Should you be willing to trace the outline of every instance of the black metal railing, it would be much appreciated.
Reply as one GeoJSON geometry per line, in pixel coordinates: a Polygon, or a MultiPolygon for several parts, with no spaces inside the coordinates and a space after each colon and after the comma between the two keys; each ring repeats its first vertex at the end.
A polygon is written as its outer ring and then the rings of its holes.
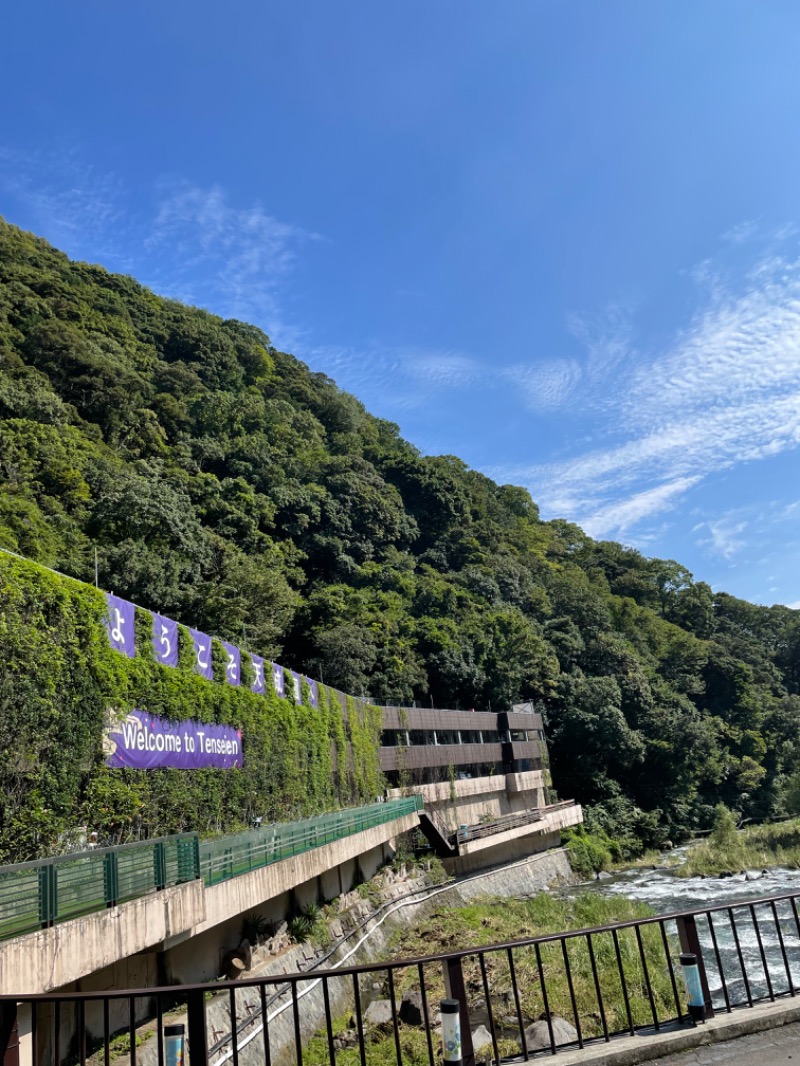
{"type": "Polygon", "coordinates": [[[132,1066],[139,1060],[164,1064],[164,1017],[184,1018],[191,1066],[237,1066],[244,1047],[250,1047],[248,1062],[295,1061],[298,1066],[333,1066],[356,1055],[361,1066],[395,1060],[398,1066],[436,1066],[439,1041],[438,1003],[445,996],[459,1001],[464,1064],[474,1066],[476,1053],[495,1062],[544,1054],[689,1023],[678,955],[683,951],[697,955],[706,1015],[796,995],[800,985],[800,896],[787,895],[543,936],[417,958],[231,982],[94,993],[0,996],[0,1009],[27,1012],[23,1028],[33,1027],[34,1066],[84,1065],[90,1054],[107,1066],[122,1051],[132,1066]],[[474,1048],[472,1033],[480,1025],[485,1026],[485,1047],[474,1048]]]}

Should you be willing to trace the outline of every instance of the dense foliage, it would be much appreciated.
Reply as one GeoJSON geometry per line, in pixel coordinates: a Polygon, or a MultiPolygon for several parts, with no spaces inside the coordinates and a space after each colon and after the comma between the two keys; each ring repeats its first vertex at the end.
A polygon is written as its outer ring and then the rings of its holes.
{"type": "MultiPolygon", "coordinates": [[[[627,848],[679,836],[710,819],[718,801],[758,818],[781,809],[786,778],[800,769],[800,621],[789,608],[756,606],[713,591],[676,562],[651,559],[613,542],[595,542],[566,521],[543,522],[526,490],[495,484],[452,456],[425,457],[330,380],[274,347],[259,329],[156,297],[131,279],[70,260],[41,241],[0,222],[0,545],[84,579],[92,579],[97,548],[101,587],[277,659],[342,690],[384,701],[501,708],[519,700],[534,699],[545,715],[558,791],[592,806],[589,823],[627,848]]],[[[7,717],[23,713],[25,670],[4,677],[4,731],[14,730],[7,717]]],[[[15,755],[23,777],[47,731],[33,721],[15,755]]],[[[44,701],[40,714],[56,718],[56,706],[44,701]]]]}
{"type": "MultiPolygon", "coordinates": [[[[320,686],[318,708],[311,707],[306,684],[299,704],[294,701],[292,684],[287,685],[288,698],[279,699],[271,685],[265,695],[252,694],[249,663],[243,660],[241,687],[201,678],[195,673],[191,637],[180,627],[178,668],[159,665],[151,653],[152,616],[137,611],[137,657],[130,659],[110,649],[104,626],[105,598],[95,588],[58,575],[34,564],[0,554],[0,751],[0,862],[21,860],[68,843],[69,833],[82,823],[109,842],[195,829],[203,833],[228,832],[247,826],[254,815],[269,820],[290,819],[349,804],[372,801],[382,788],[377,751],[380,741],[381,711],[320,686]],[[191,719],[232,725],[243,731],[244,766],[239,770],[106,770],[101,741],[108,711],[126,712],[137,707],[173,720],[191,719]]],[[[217,676],[224,677],[224,650],[216,641],[217,676]]]]}

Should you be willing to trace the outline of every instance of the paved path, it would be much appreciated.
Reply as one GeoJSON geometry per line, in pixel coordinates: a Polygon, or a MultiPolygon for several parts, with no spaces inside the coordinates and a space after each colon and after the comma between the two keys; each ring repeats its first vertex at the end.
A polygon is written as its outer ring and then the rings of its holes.
{"type": "Polygon", "coordinates": [[[696,1027],[683,1026],[647,1036],[614,1038],[611,1042],[563,1052],[550,1060],[554,1066],[639,1066],[645,1062],[660,1066],[800,1066],[800,997],[736,1011],[729,1015],[723,1013],[696,1027]]]}
{"type": "Polygon", "coordinates": [[[692,1050],[652,1060],[654,1066],[786,1066],[790,1062],[800,1065],[800,1022],[696,1048],[692,1050]]]}

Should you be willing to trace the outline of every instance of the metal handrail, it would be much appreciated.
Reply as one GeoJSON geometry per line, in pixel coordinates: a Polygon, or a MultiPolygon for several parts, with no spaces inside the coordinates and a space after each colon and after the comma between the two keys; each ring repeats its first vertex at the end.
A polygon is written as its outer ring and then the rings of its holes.
{"type": "Polygon", "coordinates": [[[200,841],[196,833],[182,834],[112,847],[98,848],[0,867],[0,940],[16,937],[200,878],[210,886],[422,809],[422,796],[415,796],[375,804],[216,839],[200,841]]]}
{"type": "Polygon", "coordinates": [[[511,814],[487,823],[481,823],[460,828],[455,832],[450,834],[449,838],[452,843],[464,843],[494,835],[519,826],[536,823],[543,820],[545,816],[555,811],[568,808],[575,805],[575,800],[569,799],[547,806],[519,812],[511,814]]]}
{"type": "Polygon", "coordinates": [[[418,811],[423,807],[423,798],[419,795],[407,797],[336,812],[297,822],[278,824],[219,839],[203,840],[200,845],[200,872],[205,884],[211,886],[309,850],[418,811]]]}

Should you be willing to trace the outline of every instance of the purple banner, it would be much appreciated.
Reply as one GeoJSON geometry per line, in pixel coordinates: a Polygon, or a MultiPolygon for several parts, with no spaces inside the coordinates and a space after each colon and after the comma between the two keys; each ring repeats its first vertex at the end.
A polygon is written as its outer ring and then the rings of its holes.
{"type": "Polygon", "coordinates": [[[223,641],[222,643],[226,653],[226,665],[225,669],[226,677],[226,681],[230,684],[236,686],[240,685],[240,676],[241,668],[240,653],[239,648],[223,641]]]}
{"type": "Polygon", "coordinates": [[[307,677],[305,678],[310,690],[310,701],[312,708],[317,709],[319,705],[319,692],[317,682],[307,677]]]}
{"type": "Polygon", "coordinates": [[[297,673],[293,671],[290,671],[293,683],[293,690],[295,703],[300,704],[302,701],[302,697],[301,676],[297,673]]]}
{"type": "Polygon", "coordinates": [[[250,657],[254,675],[251,691],[258,694],[265,694],[266,690],[266,683],[264,671],[264,662],[263,658],[251,653],[250,657]]]}
{"type": "Polygon", "coordinates": [[[276,692],[281,698],[285,697],[285,678],[283,669],[279,664],[271,663],[273,684],[276,692]]]}
{"type": "Polygon", "coordinates": [[[206,679],[213,680],[213,669],[211,653],[211,639],[208,635],[193,629],[189,630],[194,645],[195,665],[196,672],[206,679]]]}
{"type": "Polygon", "coordinates": [[[107,754],[106,765],[110,767],[127,767],[137,769],[173,768],[194,769],[211,767],[224,769],[242,766],[242,733],[231,727],[194,721],[172,722],[139,710],[135,710],[123,720],[114,724],[106,733],[104,748],[107,754]]]}
{"type": "Polygon", "coordinates": [[[178,667],[178,626],[175,621],[155,613],[152,617],[153,621],[153,631],[152,644],[155,657],[160,663],[172,667],[178,667]]]}
{"type": "Polygon", "coordinates": [[[112,647],[117,651],[131,658],[135,656],[135,605],[110,593],[105,594],[109,612],[106,624],[109,641],[112,647]]]}

